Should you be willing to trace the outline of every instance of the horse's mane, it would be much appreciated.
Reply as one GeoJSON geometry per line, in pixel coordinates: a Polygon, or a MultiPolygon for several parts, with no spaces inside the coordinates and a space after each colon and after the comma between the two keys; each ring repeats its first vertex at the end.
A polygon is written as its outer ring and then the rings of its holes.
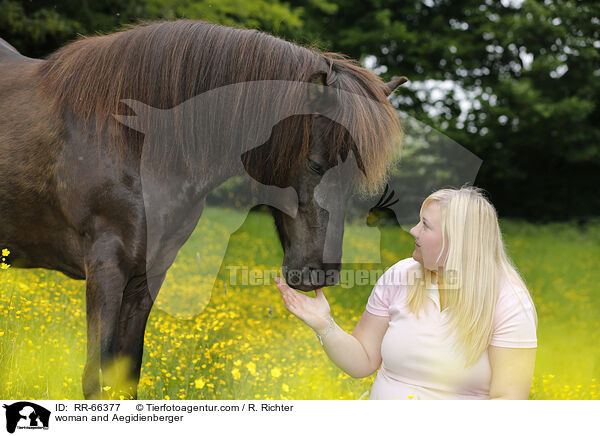
{"type": "MultiPolygon", "coordinates": [[[[235,83],[264,80],[280,80],[307,82],[315,72],[326,73],[328,85],[378,102],[379,110],[376,114],[367,106],[341,107],[340,123],[332,122],[328,133],[331,139],[331,157],[335,160],[348,134],[343,125],[355,125],[359,134],[353,137],[359,165],[363,167],[367,176],[360,186],[365,192],[377,189],[383,181],[391,155],[399,145],[401,131],[397,115],[383,91],[383,83],[376,75],[340,54],[326,53],[294,44],[256,30],[236,29],[199,21],[180,20],[136,26],[113,34],[84,38],[69,44],[49,56],[39,67],[38,73],[42,91],[62,114],[66,111],[85,125],[118,133],[116,141],[107,141],[123,155],[129,151],[141,153],[144,137],[118,124],[111,114],[131,114],[130,109],[119,102],[123,99],[134,99],[156,108],[169,109],[209,90],[235,83]]],[[[259,177],[261,169],[272,183],[285,178],[307,151],[310,118],[304,114],[284,120],[272,131],[271,142],[277,149],[257,151],[248,161],[258,163],[253,173],[259,177]],[[264,165],[268,160],[273,166],[264,165]]],[[[159,151],[158,162],[168,162],[178,155],[193,174],[193,164],[187,159],[199,150],[177,149],[173,143],[159,151]]],[[[179,147],[194,147],[189,141],[182,141],[179,147]]]]}

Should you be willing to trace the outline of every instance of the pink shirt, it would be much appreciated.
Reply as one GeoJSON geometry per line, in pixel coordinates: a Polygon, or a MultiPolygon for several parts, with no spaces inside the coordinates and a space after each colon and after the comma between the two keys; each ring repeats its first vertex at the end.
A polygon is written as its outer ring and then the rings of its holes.
{"type": "MultiPolygon", "coordinates": [[[[487,349],[476,363],[465,369],[454,341],[454,334],[446,337],[447,328],[441,323],[448,315],[448,309],[440,312],[439,293],[435,285],[428,290],[428,297],[418,319],[409,310],[405,301],[408,285],[408,271],[419,265],[413,258],[407,258],[395,264],[380,277],[367,302],[366,309],[371,314],[390,317],[390,323],[381,345],[382,363],[371,390],[369,399],[489,399],[491,371],[487,349]]],[[[521,348],[537,348],[537,342],[534,309],[528,297],[527,290],[512,286],[505,280],[501,285],[495,312],[492,338],[490,344],[498,347],[521,348]]]]}

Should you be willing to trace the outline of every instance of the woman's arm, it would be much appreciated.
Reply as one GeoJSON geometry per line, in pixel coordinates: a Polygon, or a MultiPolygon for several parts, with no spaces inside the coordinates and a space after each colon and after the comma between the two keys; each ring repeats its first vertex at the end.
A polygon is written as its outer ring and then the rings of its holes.
{"type": "Polygon", "coordinates": [[[492,372],[492,376],[490,388],[490,399],[518,399],[525,400],[529,397],[535,364],[536,348],[506,348],[493,346],[489,346],[488,353],[492,372]]]}
{"type": "Polygon", "coordinates": [[[330,324],[330,312],[329,305],[321,289],[316,290],[316,297],[313,298],[292,289],[283,281],[278,280],[277,285],[282,295],[287,309],[320,334],[322,338],[324,350],[332,362],[349,375],[356,378],[367,377],[377,370],[381,363],[381,343],[389,324],[389,317],[377,316],[365,311],[356,326],[352,334],[347,333],[334,323],[331,329],[330,324]]]}
{"type": "Polygon", "coordinates": [[[389,324],[389,317],[378,316],[365,311],[350,336],[336,324],[334,331],[328,334],[322,339],[324,350],[332,362],[349,375],[356,378],[366,377],[374,373],[379,367],[381,363],[381,343],[389,324]]]}

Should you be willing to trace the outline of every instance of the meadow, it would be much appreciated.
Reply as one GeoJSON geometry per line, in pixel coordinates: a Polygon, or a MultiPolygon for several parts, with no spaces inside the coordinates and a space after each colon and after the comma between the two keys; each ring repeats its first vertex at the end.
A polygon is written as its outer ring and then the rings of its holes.
{"type": "MultiPolygon", "coordinates": [[[[246,218],[235,211],[212,208],[205,210],[206,217],[180,252],[156,301],[146,328],[144,360],[139,391],[139,399],[366,399],[374,376],[353,380],[328,361],[311,329],[288,313],[273,282],[260,277],[260,271],[278,271],[281,265],[282,253],[271,218],[262,211],[253,212],[246,218]],[[229,230],[241,225],[229,240],[229,230]]],[[[506,246],[531,291],[539,317],[536,369],[530,399],[600,399],[600,272],[597,267],[600,254],[600,223],[590,224],[583,228],[567,223],[539,225],[501,220],[506,246]]],[[[81,377],[86,355],[85,284],[53,271],[5,268],[0,269],[0,399],[82,399],[81,377]]],[[[347,224],[344,243],[345,270],[368,268],[381,271],[412,254],[413,237],[400,228],[373,229],[355,222],[347,224]],[[373,261],[381,251],[381,262],[373,261]]],[[[373,284],[351,286],[347,283],[324,289],[337,323],[347,331],[351,331],[364,309],[373,284]]],[[[3,263],[10,265],[10,253],[3,251],[3,263]]]]}

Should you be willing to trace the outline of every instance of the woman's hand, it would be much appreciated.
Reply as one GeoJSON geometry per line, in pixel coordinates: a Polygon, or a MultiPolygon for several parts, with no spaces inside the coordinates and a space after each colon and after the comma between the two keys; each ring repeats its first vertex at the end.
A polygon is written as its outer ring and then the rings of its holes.
{"type": "Polygon", "coordinates": [[[313,329],[318,332],[325,330],[329,326],[330,314],[330,307],[323,293],[322,289],[316,289],[316,298],[310,297],[291,288],[287,284],[283,279],[276,277],[275,279],[278,288],[283,298],[286,308],[297,317],[313,329]]]}

